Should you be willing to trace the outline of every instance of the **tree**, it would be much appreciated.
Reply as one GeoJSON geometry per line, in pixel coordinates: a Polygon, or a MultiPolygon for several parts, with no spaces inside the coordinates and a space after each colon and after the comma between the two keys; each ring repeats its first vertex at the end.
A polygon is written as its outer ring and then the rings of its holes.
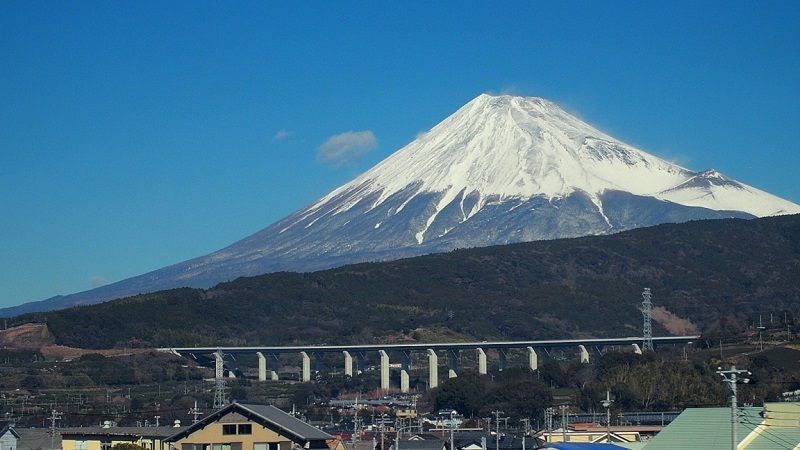
{"type": "Polygon", "coordinates": [[[123,442],[125,443],[119,443],[113,446],[112,449],[115,450],[146,450],[145,448],[137,444],[133,443],[123,442]]]}
{"type": "Polygon", "coordinates": [[[550,389],[544,384],[532,377],[526,379],[517,379],[502,383],[487,393],[484,407],[482,412],[486,414],[493,410],[500,409],[514,419],[529,418],[537,418],[543,409],[552,404],[552,395],[550,389]]]}
{"type": "Polygon", "coordinates": [[[483,380],[475,372],[465,372],[458,377],[449,379],[433,392],[433,402],[436,409],[453,409],[466,416],[472,416],[476,414],[483,405],[486,388],[483,380]]]}

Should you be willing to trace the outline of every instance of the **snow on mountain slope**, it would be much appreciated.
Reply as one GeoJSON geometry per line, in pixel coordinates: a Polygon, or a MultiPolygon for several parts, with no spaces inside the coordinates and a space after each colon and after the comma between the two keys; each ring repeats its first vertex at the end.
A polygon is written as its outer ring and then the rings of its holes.
{"type": "Polygon", "coordinates": [[[179,286],[206,287],[234,278],[284,270],[303,271],[323,269],[356,262],[386,260],[458,248],[611,233],[654,224],[703,219],[800,213],[800,206],[710,171],[696,173],[614,139],[563,110],[555,104],[541,98],[481,95],[368,171],[310,205],[256,233],[214,253],[82,293],[69,295],[0,311],[4,315],[83,304],[179,286]]]}
{"type": "Polygon", "coordinates": [[[474,192],[479,199],[462,217],[467,220],[484,206],[487,199],[495,197],[527,199],[536,196],[562,198],[579,191],[589,195],[602,214],[601,194],[607,191],[620,191],[667,200],[678,204],[720,210],[736,210],[759,216],[800,212],[799,206],[736,182],[742,189],[732,189],[732,184],[711,183],[686,185],[705,176],[676,165],[616,140],[568,113],[555,104],[544,99],[482,94],[436,126],[365,173],[319,200],[306,211],[310,215],[333,199],[349,193],[334,214],[347,210],[369,195],[378,194],[374,206],[378,206],[388,198],[411,187],[418,193],[433,192],[442,193],[432,213],[415,235],[418,243],[423,243],[427,229],[445,207],[457,198],[462,200],[474,192]]]}
{"type": "Polygon", "coordinates": [[[759,217],[775,215],[800,213],[800,209],[797,205],[768,193],[742,183],[729,179],[715,170],[711,169],[696,175],[676,186],[654,195],[659,198],[684,205],[701,207],[716,210],[735,210],[744,211],[759,217]]]}

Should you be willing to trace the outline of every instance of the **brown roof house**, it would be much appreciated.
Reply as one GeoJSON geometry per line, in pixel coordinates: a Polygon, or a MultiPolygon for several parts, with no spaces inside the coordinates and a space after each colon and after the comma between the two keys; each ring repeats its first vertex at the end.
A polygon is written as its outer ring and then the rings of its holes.
{"type": "Polygon", "coordinates": [[[331,435],[271,405],[267,405],[233,403],[208,416],[165,440],[173,445],[176,450],[266,450],[329,449],[326,441],[335,439],[331,435]]]}

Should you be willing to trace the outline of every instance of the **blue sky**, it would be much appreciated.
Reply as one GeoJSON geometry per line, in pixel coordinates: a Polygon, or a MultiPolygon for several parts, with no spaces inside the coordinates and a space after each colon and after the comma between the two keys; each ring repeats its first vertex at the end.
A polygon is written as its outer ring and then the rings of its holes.
{"type": "Polygon", "coordinates": [[[800,120],[800,2],[507,2],[59,2],[5,1],[0,8],[0,307],[85,290],[216,250],[262,228],[342,184],[410,141],[481,92],[501,92],[548,97],[614,136],[696,170],[714,167],[727,175],[800,203],[798,124],[800,120]],[[333,161],[317,155],[328,138],[348,132],[361,132],[347,162],[336,158],[337,142],[332,143],[333,161]]]}

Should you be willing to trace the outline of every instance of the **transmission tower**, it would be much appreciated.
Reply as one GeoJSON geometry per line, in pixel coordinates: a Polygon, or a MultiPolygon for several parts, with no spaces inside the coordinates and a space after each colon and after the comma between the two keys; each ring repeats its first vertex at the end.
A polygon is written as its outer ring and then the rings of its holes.
{"type": "Polygon", "coordinates": [[[644,288],[642,294],[643,300],[641,309],[643,316],[643,350],[653,351],[653,342],[651,318],[653,305],[652,304],[652,296],[650,288],[644,288]]]}
{"type": "Polygon", "coordinates": [[[227,405],[226,392],[226,381],[224,376],[223,356],[219,349],[215,354],[215,385],[213,405],[213,409],[217,410],[221,409],[227,405]]]}

